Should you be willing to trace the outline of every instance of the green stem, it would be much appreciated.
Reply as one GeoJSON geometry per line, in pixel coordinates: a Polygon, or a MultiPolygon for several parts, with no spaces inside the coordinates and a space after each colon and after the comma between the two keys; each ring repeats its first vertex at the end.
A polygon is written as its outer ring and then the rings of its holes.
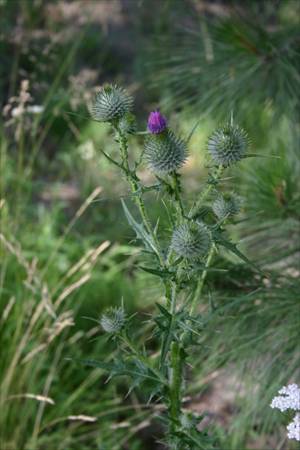
{"type": "Polygon", "coordinates": [[[222,173],[224,169],[223,166],[218,166],[215,173],[214,177],[215,179],[215,183],[210,183],[207,186],[200,196],[200,197],[190,210],[189,217],[193,217],[199,210],[203,203],[206,199],[210,193],[212,189],[219,180],[219,178],[222,173]]]}
{"type": "Polygon", "coordinates": [[[171,296],[169,304],[170,314],[171,312],[172,316],[169,333],[167,337],[171,342],[166,344],[169,346],[170,344],[170,359],[169,392],[169,407],[170,429],[171,434],[175,432],[179,422],[181,411],[182,393],[181,389],[182,383],[182,361],[180,347],[178,341],[172,340],[173,336],[173,328],[175,323],[176,307],[176,295],[177,287],[175,283],[171,283],[171,296]]]}
{"type": "Polygon", "coordinates": [[[197,305],[198,300],[201,295],[206,277],[207,275],[207,268],[209,267],[213,257],[215,251],[215,247],[216,246],[212,245],[208,254],[206,262],[206,269],[204,269],[201,276],[196,288],[194,296],[191,304],[190,311],[190,315],[191,317],[194,313],[197,305]]]}
{"type": "MultiPolygon", "coordinates": [[[[190,311],[191,317],[194,313],[197,305],[198,300],[201,295],[207,274],[207,269],[204,269],[200,278],[198,282],[194,296],[191,304],[190,311]]],[[[215,184],[211,183],[210,182],[196,203],[192,208],[189,214],[190,218],[197,212],[210,193],[215,184]]],[[[215,247],[214,243],[211,247],[207,257],[206,263],[206,267],[209,267],[215,251],[215,247]]],[[[215,183],[218,183],[221,175],[224,169],[224,166],[219,166],[216,171],[215,176],[214,174],[215,183]]]]}
{"type": "Polygon", "coordinates": [[[132,192],[134,194],[134,198],[139,210],[144,226],[155,244],[157,251],[157,255],[160,264],[162,268],[165,268],[165,263],[159,241],[158,240],[152,228],[150,220],[146,211],[145,205],[141,195],[139,193],[139,187],[137,181],[129,174],[127,178],[131,186],[132,192]]]}
{"type": "Polygon", "coordinates": [[[171,343],[170,360],[171,371],[170,369],[169,392],[170,400],[169,413],[171,421],[170,429],[171,433],[175,431],[178,424],[181,412],[181,396],[182,374],[182,364],[180,352],[180,347],[178,342],[174,341],[171,343]]]}
{"type": "Polygon", "coordinates": [[[179,213],[180,211],[181,218],[183,218],[185,217],[185,213],[183,203],[181,197],[181,187],[180,185],[179,174],[175,172],[172,175],[174,185],[173,187],[174,189],[175,199],[178,205],[179,213]]]}
{"type": "Polygon", "coordinates": [[[165,268],[165,263],[160,244],[154,232],[149,218],[147,213],[138,182],[138,177],[130,170],[128,158],[128,145],[126,137],[120,130],[118,126],[115,126],[115,128],[119,141],[122,160],[122,169],[131,187],[132,192],[134,195],[134,199],[139,211],[145,228],[151,237],[156,246],[158,259],[162,268],[165,268]]]}
{"type": "Polygon", "coordinates": [[[172,299],[172,284],[171,282],[166,280],[165,283],[165,293],[166,303],[168,308],[171,309],[172,299]]]}

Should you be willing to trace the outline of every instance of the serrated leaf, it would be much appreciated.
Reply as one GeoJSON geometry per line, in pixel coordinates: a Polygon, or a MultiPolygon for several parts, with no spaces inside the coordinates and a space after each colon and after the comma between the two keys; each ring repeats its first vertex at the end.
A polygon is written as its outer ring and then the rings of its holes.
{"type": "Polygon", "coordinates": [[[144,266],[140,266],[138,267],[144,271],[149,273],[160,277],[161,278],[166,279],[171,277],[172,276],[171,272],[170,272],[166,270],[162,270],[151,268],[149,268],[144,266]]]}
{"type": "Polygon", "coordinates": [[[152,372],[150,376],[149,371],[142,363],[142,362],[136,359],[132,359],[131,361],[125,361],[120,359],[111,363],[104,363],[100,361],[94,360],[78,360],[82,363],[86,365],[95,367],[100,368],[104,370],[109,373],[111,378],[115,376],[130,376],[133,380],[142,379],[149,379],[156,382],[159,380],[152,372]]]}
{"type": "Polygon", "coordinates": [[[162,306],[162,305],[156,302],[157,303],[155,303],[158,308],[163,315],[169,320],[173,317],[172,316],[167,309],[162,306]]]}
{"type": "Polygon", "coordinates": [[[131,214],[126,205],[126,204],[122,198],[121,200],[122,206],[126,217],[129,224],[135,232],[136,233],[136,237],[142,241],[145,246],[147,250],[151,250],[153,252],[157,255],[158,255],[158,251],[152,238],[141,223],[136,222],[136,221],[131,214]]]}
{"type": "Polygon", "coordinates": [[[216,238],[216,243],[226,248],[236,255],[240,259],[260,273],[263,274],[261,270],[238,249],[236,244],[225,239],[218,233],[214,233],[214,237],[216,238]]]}

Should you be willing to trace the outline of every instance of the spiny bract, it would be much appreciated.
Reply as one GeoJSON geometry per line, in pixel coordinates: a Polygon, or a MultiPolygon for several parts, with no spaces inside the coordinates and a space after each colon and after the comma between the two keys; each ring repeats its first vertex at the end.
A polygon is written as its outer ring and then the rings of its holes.
{"type": "Polygon", "coordinates": [[[105,331],[109,333],[116,333],[120,331],[123,327],[125,323],[126,317],[124,310],[122,307],[118,307],[120,308],[109,308],[102,316],[100,320],[100,323],[104,331],[105,331]]]}
{"type": "Polygon", "coordinates": [[[242,200],[239,196],[234,193],[231,193],[231,194],[227,196],[221,195],[218,196],[217,199],[213,202],[212,207],[214,213],[220,220],[231,217],[239,213],[239,212],[241,208],[242,200]]]}
{"type": "Polygon", "coordinates": [[[210,137],[208,141],[208,150],[213,160],[216,164],[224,166],[228,166],[240,160],[246,156],[246,152],[248,147],[248,138],[246,132],[242,129],[236,125],[228,124],[223,127],[215,131],[210,137]]]}
{"type": "Polygon", "coordinates": [[[110,122],[119,119],[132,109],[133,101],[132,97],[128,94],[126,90],[116,85],[108,85],[103,87],[96,95],[93,103],[90,109],[91,114],[94,119],[103,122],[110,122]]]}
{"type": "Polygon", "coordinates": [[[179,256],[183,257],[187,259],[198,259],[204,257],[208,252],[211,245],[211,237],[209,232],[207,228],[203,223],[199,222],[194,222],[190,223],[184,223],[174,230],[171,242],[171,247],[174,252],[179,256]]]}
{"type": "Polygon", "coordinates": [[[163,175],[171,173],[179,169],[184,163],[187,157],[187,145],[183,140],[175,136],[175,134],[170,130],[168,129],[163,132],[158,134],[152,134],[148,136],[145,141],[145,158],[149,167],[154,173],[163,175]]]}

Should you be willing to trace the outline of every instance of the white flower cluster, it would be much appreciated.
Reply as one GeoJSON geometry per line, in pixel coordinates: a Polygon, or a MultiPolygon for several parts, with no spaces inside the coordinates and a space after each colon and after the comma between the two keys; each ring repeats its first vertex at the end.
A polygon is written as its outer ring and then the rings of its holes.
{"type": "Polygon", "coordinates": [[[289,409],[293,410],[298,411],[293,420],[287,427],[288,433],[287,435],[289,439],[294,439],[300,442],[300,388],[295,384],[290,384],[292,385],[285,386],[280,389],[278,393],[282,395],[274,397],[270,405],[272,408],[276,408],[283,412],[289,409]]]}
{"type": "Polygon", "coordinates": [[[287,409],[300,410],[300,388],[295,384],[291,384],[280,389],[278,393],[282,395],[274,397],[270,406],[278,409],[282,412],[286,411],[287,409]]]}
{"type": "Polygon", "coordinates": [[[298,441],[300,441],[300,413],[297,413],[294,418],[292,422],[287,426],[288,433],[287,435],[289,439],[294,439],[298,441]]]}

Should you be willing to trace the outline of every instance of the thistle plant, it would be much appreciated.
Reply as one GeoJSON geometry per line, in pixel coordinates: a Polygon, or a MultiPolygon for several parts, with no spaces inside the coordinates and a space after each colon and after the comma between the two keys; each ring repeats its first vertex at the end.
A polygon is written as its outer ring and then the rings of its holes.
{"type": "Polygon", "coordinates": [[[147,339],[147,343],[152,340],[154,345],[158,345],[158,351],[153,355],[144,343],[138,344],[133,323],[136,318],[126,315],[126,306],[109,310],[103,314],[100,323],[103,330],[116,344],[118,352],[114,361],[108,364],[100,361],[86,361],[86,363],[101,367],[110,373],[110,377],[124,375],[130,378],[132,388],[143,387],[143,393],[147,395],[150,403],[161,402],[165,407],[159,417],[166,431],[163,441],[167,448],[176,450],[217,448],[216,440],[209,430],[200,430],[199,423],[203,418],[184,408],[185,380],[188,374],[188,360],[203,331],[203,323],[197,306],[205,301],[204,290],[208,273],[213,269],[214,257],[222,247],[233,253],[247,263],[251,264],[226,234],[226,226],[239,211],[241,206],[240,198],[234,193],[223,193],[223,174],[227,167],[236,163],[247,156],[248,139],[246,133],[232,121],[214,132],[208,141],[209,170],[207,179],[201,192],[196,194],[194,202],[188,199],[184,192],[179,171],[188,157],[188,141],[178,136],[169,126],[166,118],[158,111],[152,112],[149,117],[146,132],[136,132],[136,122],[132,112],[133,100],[125,90],[110,84],[99,91],[90,110],[94,120],[110,123],[119,149],[119,156],[115,159],[103,150],[101,152],[111,164],[118,168],[129,186],[132,200],[138,211],[131,213],[126,202],[122,200],[125,215],[136,236],[145,248],[142,269],[159,278],[164,292],[163,299],[157,301],[157,312],[151,319],[151,334],[147,339]],[[151,191],[159,194],[168,213],[169,225],[166,230],[161,230],[158,220],[152,222],[144,197],[151,191]],[[136,161],[130,150],[130,141],[135,133],[144,137],[144,145],[141,156],[136,161]],[[144,164],[152,173],[156,183],[145,186],[139,175],[139,169],[144,164]],[[168,236],[167,244],[165,237],[167,232],[168,236]],[[139,219],[133,218],[138,213],[139,219]]]}

